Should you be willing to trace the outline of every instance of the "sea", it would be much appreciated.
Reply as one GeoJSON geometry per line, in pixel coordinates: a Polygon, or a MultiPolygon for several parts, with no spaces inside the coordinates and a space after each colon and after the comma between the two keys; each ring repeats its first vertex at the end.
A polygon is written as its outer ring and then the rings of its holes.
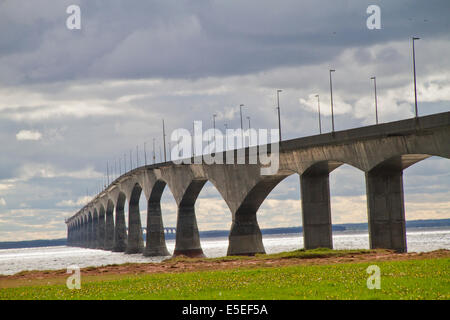
{"type": "MultiPolygon", "coordinates": [[[[141,254],[126,254],[101,250],[63,246],[11,249],[0,249],[0,275],[10,275],[27,270],[52,270],[65,269],[71,266],[85,267],[127,263],[137,263],[160,262],[171,257],[145,257],[141,254]]],[[[450,228],[413,228],[407,230],[407,242],[408,252],[425,252],[440,249],[450,249],[450,228]]],[[[303,239],[301,233],[290,233],[288,234],[272,234],[263,236],[263,241],[266,253],[276,253],[286,251],[291,251],[303,248],[303,239]]],[[[333,249],[369,249],[369,237],[367,231],[333,231],[333,249]]],[[[208,257],[220,257],[226,255],[228,244],[228,237],[209,238],[203,237],[201,243],[204,253],[208,257]]],[[[173,252],[175,245],[175,240],[166,240],[169,252],[173,252]]]]}

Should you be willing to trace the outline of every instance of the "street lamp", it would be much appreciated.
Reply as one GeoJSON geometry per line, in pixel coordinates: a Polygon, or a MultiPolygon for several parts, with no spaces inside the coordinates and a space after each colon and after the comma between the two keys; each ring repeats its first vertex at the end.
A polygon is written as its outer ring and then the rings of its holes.
{"type": "Polygon", "coordinates": [[[147,163],[146,148],[146,142],[144,142],[144,164],[146,167],[147,163]]]}
{"type": "Polygon", "coordinates": [[[319,122],[319,130],[320,134],[322,134],[321,127],[321,121],[320,106],[320,99],[318,94],[314,96],[317,97],[318,104],[318,108],[319,122]]]}
{"type": "Polygon", "coordinates": [[[217,114],[213,114],[213,126],[214,138],[214,142],[215,144],[213,145],[216,145],[216,139],[215,124],[215,119],[217,116],[217,114]]]}
{"type": "Polygon", "coordinates": [[[241,129],[241,135],[242,147],[244,147],[243,129],[242,111],[242,106],[243,108],[244,104],[240,104],[240,113],[241,129]]]}
{"type": "Polygon", "coordinates": [[[139,166],[139,156],[138,145],[136,145],[136,168],[140,167],[139,166]]]}
{"type": "Polygon", "coordinates": [[[155,138],[153,138],[153,164],[157,163],[156,162],[156,158],[155,147],[155,138]]]}
{"type": "Polygon", "coordinates": [[[279,89],[277,91],[277,102],[278,116],[279,132],[279,141],[281,142],[282,139],[281,134],[281,128],[280,111],[279,94],[283,90],[279,89]]]}
{"type": "Polygon", "coordinates": [[[228,146],[228,142],[227,135],[228,126],[225,122],[224,126],[225,128],[225,146],[224,150],[227,150],[228,146]]]}
{"type": "Polygon", "coordinates": [[[163,131],[163,136],[164,152],[164,159],[165,163],[167,161],[166,154],[166,148],[165,135],[166,137],[165,132],[165,128],[164,119],[162,119],[163,131]]]}
{"type": "Polygon", "coordinates": [[[249,135],[249,147],[251,144],[251,123],[250,116],[245,117],[248,119],[249,135]]]}
{"type": "Polygon", "coordinates": [[[334,132],[334,118],[333,103],[333,99],[332,84],[332,80],[331,73],[336,71],[334,69],[330,69],[329,71],[330,81],[330,85],[331,101],[331,107],[332,123],[332,132],[334,132]]]}
{"type": "Polygon", "coordinates": [[[414,80],[414,84],[415,102],[415,116],[417,119],[418,115],[417,97],[416,79],[416,74],[415,57],[415,49],[414,42],[415,40],[419,40],[421,38],[416,37],[412,37],[413,53],[413,64],[414,80]]]}
{"type": "Polygon", "coordinates": [[[376,124],[378,124],[378,113],[377,98],[377,94],[376,81],[376,77],[374,76],[370,78],[373,80],[374,80],[374,84],[375,98],[375,108],[376,120],[376,124]]]}

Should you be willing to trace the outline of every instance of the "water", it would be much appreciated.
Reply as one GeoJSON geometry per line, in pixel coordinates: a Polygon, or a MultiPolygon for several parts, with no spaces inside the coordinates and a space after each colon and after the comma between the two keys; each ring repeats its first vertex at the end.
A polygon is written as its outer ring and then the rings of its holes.
{"type": "MultiPolygon", "coordinates": [[[[71,265],[76,265],[80,267],[97,266],[130,262],[138,263],[151,262],[160,262],[169,257],[145,257],[140,254],[129,255],[121,253],[99,250],[60,246],[48,247],[0,250],[0,274],[9,275],[25,270],[41,270],[64,269],[71,265]]],[[[409,252],[422,252],[440,249],[450,249],[450,229],[420,228],[407,231],[407,243],[409,252]]],[[[285,251],[290,251],[303,248],[303,240],[301,234],[264,235],[263,242],[267,253],[275,253],[285,251]]],[[[335,249],[369,249],[369,238],[367,232],[345,232],[333,232],[333,243],[335,249]]],[[[228,245],[228,240],[225,236],[220,238],[205,238],[201,240],[203,250],[206,256],[211,257],[225,256],[228,245]]],[[[173,252],[175,240],[167,240],[168,251],[173,252]]]]}

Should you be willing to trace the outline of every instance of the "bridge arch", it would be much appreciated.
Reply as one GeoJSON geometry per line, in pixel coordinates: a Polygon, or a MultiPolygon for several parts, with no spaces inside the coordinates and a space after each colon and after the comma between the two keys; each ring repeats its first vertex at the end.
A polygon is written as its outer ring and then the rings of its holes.
{"type": "Polygon", "coordinates": [[[175,247],[173,255],[175,256],[180,255],[184,255],[194,257],[199,257],[204,256],[201,246],[200,239],[195,211],[195,203],[200,192],[207,181],[206,179],[198,179],[196,180],[192,179],[185,189],[178,204],[177,216],[176,237],[175,247]]]}
{"type": "Polygon", "coordinates": [[[87,226],[88,230],[88,247],[90,248],[94,248],[94,237],[93,218],[93,214],[91,210],[89,210],[87,215],[88,217],[88,222],[87,226]]]}
{"type": "Polygon", "coordinates": [[[126,253],[132,254],[137,253],[142,253],[144,249],[143,244],[142,226],[141,221],[141,216],[139,206],[139,202],[142,191],[142,187],[137,181],[133,187],[130,196],[129,203],[128,226],[128,241],[127,246],[126,253]]]}
{"type": "Polygon", "coordinates": [[[105,221],[105,208],[101,202],[98,207],[98,243],[97,248],[102,249],[106,248],[105,247],[105,221]]]}
{"type": "Polygon", "coordinates": [[[87,248],[89,245],[89,240],[88,221],[88,217],[86,213],[84,213],[81,215],[82,223],[82,231],[83,229],[82,236],[82,246],[87,248]]]}
{"type": "Polygon", "coordinates": [[[257,220],[257,211],[270,192],[283,180],[295,172],[289,171],[282,174],[267,176],[261,176],[255,184],[249,189],[244,198],[237,207],[236,211],[232,215],[232,223],[229,238],[229,243],[227,255],[252,255],[258,253],[266,253],[262,241],[262,235],[257,220]]]}
{"type": "Polygon", "coordinates": [[[125,218],[125,213],[124,208],[126,200],[126,195],[122,191],[118,193],[116,203],[115,212],[116,210],[115,221],[114,244],[113,251],[118,252],[125,252],[127,245],[127,234],[125,218]]]}
{"type": "Polygon", "coordinates": [[[147,205],[146,244],[144,252],[144,256],[166,256],[170,255],[166,245],[164,229],[161,206],[161,198],[167,183],[163,180],[159,179],[154,182],[148,198],[147,205]]]}
{"type": "MultiPolygon", "coordinates": [[[[405,206],[403,180],[403,171],[414,164],[430,157],[430,154],[406,153],[388,158],[378,164],[372,169],[366,172],[366,186],[368,209],[370,246],[372,249],[379,248],[388,248],[400,252],[407,252],[406,227],[405,206]]],[[[446,154],[443,158],[450,158],[446,154]]]]}
{"type": "Polygon", "coordinates": [[[94,207],[93,214],[93,248],[95,249],[99,247],[99,213],[96,207],[94,207]]]}
{"type": "Polygon", "coordinates": [[[115,208],[113,200],[109,198],[107,201],[106,207],[105,218],[105,244],[104,246],[106,250],[112,250],[114,247],[114,208],[115,208]]]}

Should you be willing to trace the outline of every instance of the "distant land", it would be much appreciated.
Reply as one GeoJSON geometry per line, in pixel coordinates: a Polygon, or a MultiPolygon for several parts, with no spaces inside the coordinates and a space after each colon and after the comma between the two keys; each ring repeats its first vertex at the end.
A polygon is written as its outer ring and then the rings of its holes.
{"type": "MultiPolygon", "coordinates": [[[[61,239],[37,240],[6,242],[0,242],[0,249],[30,248],[52,246],[62,246],[66,245],[66,238],[61,239]]],[[[450,227],[450,219],[429,219],[427,220],[418,220],[406,221],[406,229],[417,228],[427,228],[450,227]]],[[[332,225],[332,231],[363,231],[368,230],[368,223],[349,223],[347,224],[338,224],[332,225]]],[[[260,230],[263,235],[278,234],[301,233],[303,229],[300,225],[296,227],[270,228],[260,230]]],[[[200,238],[227,237],[229,232],[228,230],[212,230],[208,231],[200,231],[200,238]]],[[[165,234],[166,239],[175,239],[175,234],[165,234]]],[[[145,233],[144,238],[145,240],[145,233]]]]}

